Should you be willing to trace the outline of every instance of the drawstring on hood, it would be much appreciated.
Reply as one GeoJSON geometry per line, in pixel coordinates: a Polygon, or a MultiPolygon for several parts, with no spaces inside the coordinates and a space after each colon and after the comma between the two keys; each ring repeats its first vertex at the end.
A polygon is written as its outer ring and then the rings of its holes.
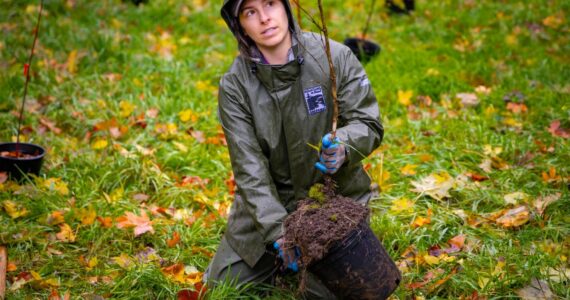
{"type": "MultiPolygon", "coordinates": [[[[225,0],[221,9],[221,15],[238,42],[238,48],[242,56],[252,61],[251,72],[256,73],[257,68],[254,64],[259,61],[260,53],[252,39],[246,35],[239,23],[239,7],[244,0],[225,0]]],[[[288,0],[280,0],[284,4],[288,18],[289,24],[289,29],[291,33],[293,41],[293,45],[298,40],[297,35],[301,35],[301,30],[293,16],[290,4],[288,0]]],[[[304,60],[303,56],[299,53],[297,56],[297,61],[299,65],[303,64],[304,60]]]]}

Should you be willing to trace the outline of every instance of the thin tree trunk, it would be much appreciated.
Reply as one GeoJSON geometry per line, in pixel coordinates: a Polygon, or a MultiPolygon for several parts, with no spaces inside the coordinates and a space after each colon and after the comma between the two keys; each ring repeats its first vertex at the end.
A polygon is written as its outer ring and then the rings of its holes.
{"type": "Polygon", "coordinates": [[[5,246],[0,246],[0,300],[5,300],[6,282],[7,262],[8,257],[7,252],[7,250],[5,246]]]}
{"type": "Polygon", "coordinates": [[[318,4],[321,20],[322,25],[321,29],[323,33],[325,40],[325,49],[329,65],[331,85],[331,92],[333,99],[333,108],[332,131],[332,139],[334,139],[336,135],[338,112],[337,88],[336,81],[336,74],[334,68],[330,47],[328,32],[327,28],[323,9],[322,4],[322,0],[318,0],[318,4]]]}

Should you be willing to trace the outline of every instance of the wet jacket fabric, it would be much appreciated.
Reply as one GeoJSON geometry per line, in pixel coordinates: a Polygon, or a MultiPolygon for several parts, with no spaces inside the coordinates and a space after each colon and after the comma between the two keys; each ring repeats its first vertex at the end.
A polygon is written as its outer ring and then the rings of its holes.
{"type": "MultiPolygon", "coordinates": [[[[317,34],[297,31],[293,36],[296,40],[292,49],[295,58],[284,65],[267,65],[243,54],[238,56],[220,82],[219,93],[219,117],[226,137],[237,188],[235,199],[230,212],[225,237],[228,243],[249,266],[253,267],[265,251],[265,247],[282,236],[282,223],[288,214],[295,210],[297,201],[306,197],[311,186],[322,181],[322,173],[314,168],[319,153],[309,145],[319,145],[320,140],[332,127],[333,104],[328,64],[321,36],[317,34]]],[[[337,135],[349,150],[346,162],[333,176],[338,185],[337,192],[365,205],[370,198],[370,179],[362,167],[361,160],[379,146],[383,136],[377,101],[363,67],[348,48],[331,40],[331,49],[337,80],[339,114],[337,135]]],[[[290,5],[285,1],[288,10],[290,15],[290,5]]]]}

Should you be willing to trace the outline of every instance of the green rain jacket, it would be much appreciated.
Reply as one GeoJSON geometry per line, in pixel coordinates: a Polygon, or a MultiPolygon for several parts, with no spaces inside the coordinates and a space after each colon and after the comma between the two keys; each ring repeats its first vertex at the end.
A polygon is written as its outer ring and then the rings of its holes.
{"type": "MultiPolygon", "coordinates": [[[[221,79],[219,89],[219,116],[227,141],[233,170],[237,187],[236,196],[230,211],[225,237],[230,245],[249,266],[253,267],[265,251],[267,246],[282,236],[282,224],[287,215],[296,209],[297,201],[306,197],[311,186],[322,181],[322,173],[313,167],[320,154],[308,145],[318,145],[323,135],[331,131],[333,110],[328,63],[322,38],[318,34],[302,32],[294,22],[292,37],[296,40],[292,49],[295,59],[283,65],[266,65],[243,54],[237,57],[228,71],[221,79]]],[[[347,47],[331,40],[331,51],[337,78],[339,113],[337,136],[349,149],[346,162],[333,176],[338,186],[337,192],[365,205],[370,198],[370,180],[360,161],[380,145],[383,135],[383,127],[380,121],[378,104],[369,81],[361,64],[347,47]]],[[[235,35],[234,21],[228,12],[229,6],[225,0],[222,15],[235,35]]],[[[292,17],[289,2],[285,0],[291,24],[292,17]]]]}

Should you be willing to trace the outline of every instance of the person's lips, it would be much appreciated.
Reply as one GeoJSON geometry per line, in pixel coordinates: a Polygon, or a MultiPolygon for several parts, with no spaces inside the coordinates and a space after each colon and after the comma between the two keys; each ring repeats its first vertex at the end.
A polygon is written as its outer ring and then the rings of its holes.
{"type": "Polygon", "coordinates": [[[278,28],[276,27],[271,27],[261,32],[262,35],[267,35],[272,33],[278,28]]]}

